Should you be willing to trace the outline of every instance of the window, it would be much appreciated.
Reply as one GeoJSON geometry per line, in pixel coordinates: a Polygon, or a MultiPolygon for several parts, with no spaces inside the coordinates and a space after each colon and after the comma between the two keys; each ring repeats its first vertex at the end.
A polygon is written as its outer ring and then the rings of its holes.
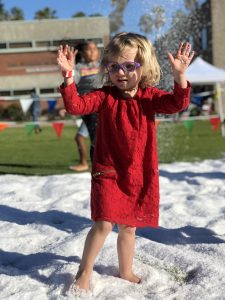
{"type": "Polygon", "coordinates": [[[30,95],[31,94],[31,90],[16,90],[13,92],[14,96],[26,95],[30,95]]]}
{"type": "Polygon", "coordinates": [[[10,96],[10,91],[0,91],[0,96],[10,96]]]}
{"type": "Polygon", "coordinates": [[[32,46],[32,42],[11,42],[13,43],[9,43],[9,48],[31,48],[32,46]]]}
{"type": "Polygon", "coordinates": [[[0,49],[6,49],[7,48],[7,44],[5,43],[0,43],[0,49]]]}
{"type": "Polygon", "coordinates": [[[49,41],[36,41],[36,47],[47,47],[51,46],[51,42],[49,41]]]}
{"type": "Polygon", "coordinates": [[[55,93],[56,92],[54,88],[42,88],[44,89],[40,89],[40,94],[48,94],[55,93]]]}

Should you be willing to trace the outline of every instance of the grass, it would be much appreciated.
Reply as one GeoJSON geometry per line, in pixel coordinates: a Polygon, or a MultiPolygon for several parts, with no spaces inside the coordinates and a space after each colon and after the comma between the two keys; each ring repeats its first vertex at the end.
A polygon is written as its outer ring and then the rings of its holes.
{"type": "MultiPolygon", "coordinates": [[[[75,126],[65,126],[62,135],[61,139],[59,139],[51,126],[43,128],[42,134],[34,134],[28,135],[25,128],[8,128],[0,133],[0,174],[46,175],[72,173],[68,168],[69,165],[78,163],[79,159],[77,148],[74,141],[74,136],[76,132],[75,126]]],[[[162,122],[157,129],[159,157],[160,163],[168,163],[176,161],[194,161],[208,159],[215,159],[225,157],[225,137],[222,137],[220,131],[212,132],[210,123],[206,121],[196,121],[193,130],[190,134],[182,123],[172,123],[162,122]]],[[[86,142],[89,150],[89,142],[88,138],[86,142]]]]}

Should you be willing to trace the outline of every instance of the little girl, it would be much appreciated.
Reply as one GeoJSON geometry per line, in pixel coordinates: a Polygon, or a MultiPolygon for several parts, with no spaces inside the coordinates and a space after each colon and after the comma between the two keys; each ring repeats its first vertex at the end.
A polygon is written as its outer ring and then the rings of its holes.
{"type": "Polygon", "coordinates": [[[172,114],[188,108],[190,98],[190,85],[185,78],[185,72],[194,55],[190,43],[180,44],[175,57],[171,53],[167,53],[172,68],[174,79],[174,88],[173,93],[160,90],[155,87],[160,78],[160,68],[152,44],[142,35],[131,33],[120,33],[111,39],[103,54],[101,65],[104,83],[102,88],[81,96],[77,92],[73,77],[74,61],[76,51],[67,46],[59,46],[57,61],[64,76],[64,83],[60,88],[66,110],[71,114],[85,115],[95,112],[99,113],[99,119],[92,171],[91,202],[91,215],[94,223],[86,238],[82,259],[75,281],[75,287],[89,291],[91,275],[96,257],[100,251],[107,236],[116,223],[118,227],[118,235],[117,246],[120,278],[139,284],[141,279],[132,272],[135,242],[135,233],[136,227],[153,226],[158,227],[159,205],[159,176],[156,144],[155,113],[172,114]]]}

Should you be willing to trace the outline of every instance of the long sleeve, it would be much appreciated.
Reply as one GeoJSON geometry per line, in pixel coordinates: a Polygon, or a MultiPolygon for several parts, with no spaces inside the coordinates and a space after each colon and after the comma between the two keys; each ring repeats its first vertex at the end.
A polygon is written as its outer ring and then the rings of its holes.
{"type": "Polygon", "coordinates": [[[68,113],[75,115],[83,115],[98,112],[104,99],[105,99],[105,95],[104,91],[100,90],[101,89],[80,96],[77,91],[76,86],[74,83],[67,86],[65,88],[63,83],[59,88],[59,90],[63,98],[65,108],[68,113]]]}
{"type": "Polygon", "coordinates": [[[191,90],[189,81],[187,88],[181,88],[178,83],[174,82],[174,89],[173,93],[168,92],[164,92],[158,89],[154,89],[153,94],[153,98],[152,102],[154,111],[157,113],[168,114],[172,114],[186,109],[188,106],[190,102],[190,90],[191,90]]]}

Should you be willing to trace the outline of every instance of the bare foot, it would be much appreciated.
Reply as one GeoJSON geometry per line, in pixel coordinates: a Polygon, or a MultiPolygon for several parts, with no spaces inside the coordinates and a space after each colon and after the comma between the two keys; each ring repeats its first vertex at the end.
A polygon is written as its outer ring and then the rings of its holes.
{"type": "Polygon", "coordinates": [[[76,290],[76,287],[78,290],[82,290],[87,292],[90,291],[90,274],[83,270],[83,271],[79,269],[76,275],[74,285],[76,290]]]}
{"type": "Polygon", "coordinates": [[[74,166],[70,166],[69,169],[73,171],[82,172],[83,171],[87,171],[89,168],[87,164],[81,164],[74,166]]]}
{"type": "Polygon", "coordinates": [[[120,275],[119,277],[122,279],[130,281],[130,282],[140,284],[141,282],[141,278],[140,278],[133,273],[132,273],[128,275],[120,275]]]}

